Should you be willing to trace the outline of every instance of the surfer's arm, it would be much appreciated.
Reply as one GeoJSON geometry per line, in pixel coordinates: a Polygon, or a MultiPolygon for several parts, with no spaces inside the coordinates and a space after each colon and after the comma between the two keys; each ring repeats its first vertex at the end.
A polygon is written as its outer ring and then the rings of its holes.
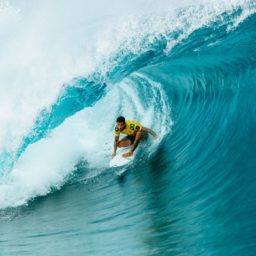
{"type": "Polygon", "coordinates": [[[157,138],[157,134],[152,130],[146,127],[142,127],[142,131],[146,132],[153,136],[155,138],[157,138]]]}
{"type": "Polygon", "coordinates": [[[117,154],[116,153],[117,148],[119,140],[119,136],[115,136],[114,143],[114,148],[113,155],[117,154]]]}

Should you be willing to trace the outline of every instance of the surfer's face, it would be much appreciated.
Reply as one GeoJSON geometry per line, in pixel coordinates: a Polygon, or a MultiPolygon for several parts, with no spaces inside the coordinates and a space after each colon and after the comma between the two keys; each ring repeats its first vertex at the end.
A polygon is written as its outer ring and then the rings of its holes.
{"type": "Polygon", "coordinates": [[[125,123],[121,122],[117,122],[117,126],[120,131],[122,131],[125,127],[125,123]]]}

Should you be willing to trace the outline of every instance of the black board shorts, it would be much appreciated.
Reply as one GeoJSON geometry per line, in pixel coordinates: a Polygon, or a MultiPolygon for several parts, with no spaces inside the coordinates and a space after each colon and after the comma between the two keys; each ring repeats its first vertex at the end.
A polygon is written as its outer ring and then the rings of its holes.
{"type": "Polygon", "coordinates": [[[135,136],[129,135],[128,136],[127,134],[126,139],[129,139],[131,143],[132,144],[133,144],[135,140],[135,136]]]}
{"type": "MultiPolygon", "coordinates": [[[[135,136],[131,135],[127,135],[125,138],[130,140],[132,146],[132,144],[133,144],[135,140],[135,136]]],[[[146,140],[148,137],[148,133],[145,132],[145,134],[144,132],[141,138],[141,140],[146,140]]]]}

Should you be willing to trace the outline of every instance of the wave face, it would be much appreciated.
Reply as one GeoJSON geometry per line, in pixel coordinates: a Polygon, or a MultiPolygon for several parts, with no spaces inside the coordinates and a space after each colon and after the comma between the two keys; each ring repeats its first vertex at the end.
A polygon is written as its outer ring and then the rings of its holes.
{"type": "MultiPolygon", "coordinates": [[[[0,97],[2,113],[0,128],[0,220],[12,220],[8,223],[21,223],[25,215],[28,230],[36,228],[36,224],[29,224],[30,215],[26,211],[34,211],[47,219],[48,223],[58,210],[53,206],[58,197],[64,198],[65,203],[59,202],[66,215],[61,215],[60,220],[66,221],[57,236],[60,243],[65,236],[72,242],[78,234],[83,241],[89,238],[102,239],[102,250],[94,242],[85,250],[81,242],[77,242],[77,252],[113,255],[113,250],[120,250],[119,239],[127,237],[122,247],[126,253],[144,255],[255,255],[256,249],[255,231],[256,197],[256,156],[256,6],[254,1],[235,1],[230,3],[191,5],[163,11],[153,15],[147,13],[124,18],[109,19],[105,26],[101,18],[73,32],[73,40],[62,36],[56,43],[61,47],[53,46],[47,39],[56,34],[60,24],[46,32],[39,27],[41,37],[33,40],[29,34],[38,35],[34,27],[11,38],[3,46],[6,52],[0,65],[3,69],[1,83],[2,96],[0,97]],[[126,170],[130,181],[123,184],[124,191],[116,194],[121,188],[115,177],[115,171],[107,168],[112,149],[113,131],[116,117],[121,114],[155,130],[159,136],[159,141],[149,140],[146,145],[142,144],[135,163],[126,170]],[[75,214],[77,209],[88,216],[86,224],[76,220],[66,220],[67,216],[75,214]],[[85,33],[90,42],[82,47],[72,48],[73,42],[81,40],[81,33],[85,33]],[[134,241],[133,234],[140,232],[143,240],[134,241]],[[47,214],[40,210],[40,204],[48,205],[47,214]],[[110,242],[103,238],[107,235],[114,236],[116,241],[110,242]],[[85,204],[77,201],[84,197],[88,199],[85,204]],[[29,49],[19,50],[29,42],[29,49]],[[68,49],[71,57],[62,55],[68,49]],[[17,58],[20,64],[10,64],[17,58]],[[89,208],[96,212],[92,218],[89,208]],[[79,227],[90,230],[83,233],[79,227]],[[56,74],[50,71],[56,67],[56,74]],[[14,39],[20,40],[20,46],[14,39]]],[[[16,31],[20,18],[27,25],[30,20],[8,5],[3,11],[3,24],[7,21],[12,32],[16,31]]],[[[40,230],[35,238],[44,245],[53,233],[40,230]]],[[[13,249],[14,255],[19,250],[18,246],[13,249]]],[[[38,15],[37,25],[43,16],[38,15]]],[[[22,224],[16,228],[21,232],[22,224]]],[[[40,221],[34,217],[34,223],[40,221]]],[[[10,241],[6,240],[6,249],[10,241]]],[[[64,253],[71,251],[67,247],[64,253]]]]}

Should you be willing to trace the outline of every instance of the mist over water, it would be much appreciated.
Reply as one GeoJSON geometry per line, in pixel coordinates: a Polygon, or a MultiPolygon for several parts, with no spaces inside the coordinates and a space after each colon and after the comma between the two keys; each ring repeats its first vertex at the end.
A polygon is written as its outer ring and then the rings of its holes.
{"type": "Polygon", "coordinates": [[[256,8],[254,1],[201,1],[195,4],[191,1],[131,1],[99,1],[89,2],[77,1],[4,1],[0,3],[0,170],[0,241],[3,255],[31,254],[46,255],[67,255],[71,253],[90,255],[223,255],[255,255],[255,201],[256,103],[256,50],[255,46],[256,8]],[[124,169],[109,169],[109,162],[113,148],[113,131],[117,115],[123,115],[153,129],[160,136],[156,142],[152,137],[139,145],[135,161],[124,169]],[[125,173],[121,178],[117,175],[120,171],[125,173]]]}

